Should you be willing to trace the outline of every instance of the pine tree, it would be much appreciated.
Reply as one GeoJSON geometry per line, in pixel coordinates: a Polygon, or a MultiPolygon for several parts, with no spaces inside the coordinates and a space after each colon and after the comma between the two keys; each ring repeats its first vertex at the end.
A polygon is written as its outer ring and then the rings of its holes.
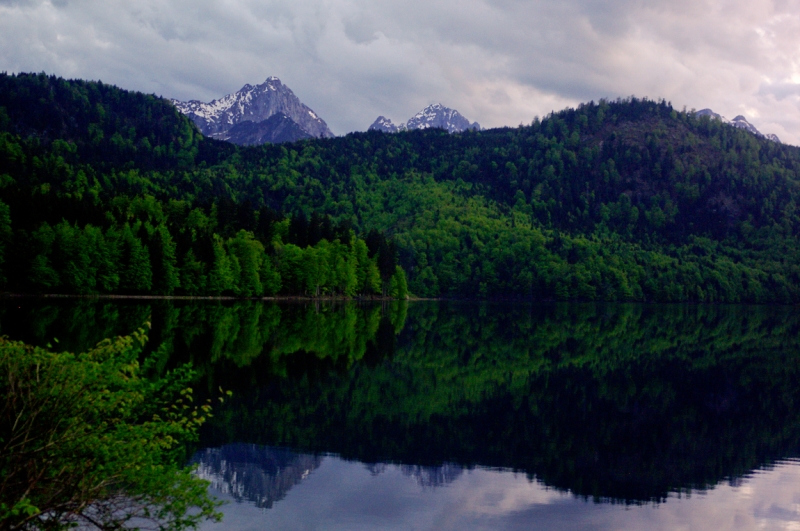
{"type": "MultiPolygon", "coordinates": [[[[149,252],[147,248],[134,233],[130,226],[126,223],[123,227],[122,232],[122,260],[120,278],[120,289],[129,292],[148,292],[152,287],[152,270],[149,252]]],[[[138,229],[140,224],[134,226],[138,229]]]]}

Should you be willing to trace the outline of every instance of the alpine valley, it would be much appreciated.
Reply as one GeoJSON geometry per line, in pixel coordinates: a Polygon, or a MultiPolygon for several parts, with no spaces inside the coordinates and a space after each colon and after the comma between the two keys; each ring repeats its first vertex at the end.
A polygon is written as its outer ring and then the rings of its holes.
{"type": "Polygon", "coordinates": [[[63,79],[43,74],[1,74],[0,83],[0,271],[6,292],[230,295],[243,297],[278,295],[355,297],[419,295],[423,297],[726,302],[800,302],[800,150],[708,113],[680,112],[667,102],[642,99],[591,102],[553,113],[526,126],[485,130],[443,105],[428,107],[391,135],[393,124],[385,119],[367,131],[334,138],[324,121],[275,77],[210,103],[169,101],[96,82],[63,79]]]}

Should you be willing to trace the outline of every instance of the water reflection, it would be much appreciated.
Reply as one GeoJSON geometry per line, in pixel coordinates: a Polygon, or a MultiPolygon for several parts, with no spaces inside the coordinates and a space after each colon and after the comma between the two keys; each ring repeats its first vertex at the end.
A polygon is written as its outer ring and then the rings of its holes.
{"type": "MultiPolygon", "coordinates": [[[[268,511],[259,510],[257,504],[234,504],[223,507],[225,517],[221,525],[206,524],[203,528],[209,531],[220,529],[239,531],[262,529],[280,530],[399,529],[441,530],[460,529],[482,530],[563,529],[632,530],[717,529],[721,530],[796,529],[800,524],[800,463],[788,459],[756,471],[736,484],[723,483],[713,488],[689,494],[672,494],[663,503],[632,506],[592,503],[563,492],[548,488],[540,482],[510,471],[480,468],[465,469],[449,464],[424,469],[423,477],[445,479],[434,488],[428,481],[418,481],[420,468],[386,463],[362,464],[327,455],[312,475],[306,475],[268,511]]],[[[269,476],[267,483],[279,481],[284,469],[273,466],[270,458],[265,469],[250,474],[269,476]]],[[[285,450],[251,448],[247,451],[269,455],[276,451],[291,461],[285,450]]],[[[309,455],[296,454],[295,461],[320,459],[309,455]]],[[[215,494],[224,499],[232,499],[224,490],[214,489],[215,494]]],[[[205,468],[209,454],[204,453],[198,458],[205,468]]]]}
{"type": "Polygon", "coordinates": [[[212,488],[219,492],[230,496],[238,502],[249,501],[259,508],[269,508],[284,497],[291,488],[302,481],[322,463],[322,457],[295,453],[288,450],[238,443],[216,448],[208,448],[196,453],[192,461],[197,465],[197,475],[209,481],[212,488]]]}
{"type": "MultiPolygon", "coordinates": [[[[335,454],[362,463],[360,471],[379,482],[398,475],[416,488],[447,490],[490,468],[517,471],[518,476],[546,484],[548,494],[632,505],[667,501],[675,497],[749,484],[748,473],[800,454],[800,316],[792,307],[602,305],[584,304],[517,305],[429,303],[382,305],[242,302],[98,301],[22,301],[0,305],[0,331],[40,345],[58,336],[64,349],[79,350],[107,335],[129,332],[151,318],[151,356],[158,356],[158,371],[189,361],[198,372],[197,389],[215,393],[219,386],[235,391],[202,432],[202,442],[217,459],[217,466],[204,471],[235,498],[258,500],[265,507],[279,498],[284,484],[274,484],[247,465],[263,459],[240,444],[290,448],[307,455],[335,454]],[[223,453],[237,447],[238,457],[223,453]]],[[[312,475],[331,465],[327,459],[312,475]]]]}
{"type": "Polygon", "coordinates": [[[403,475],[414,479],[417,484],[425,489],[430,489],[445,486],[457,480],[462,474],[465,469],[453,463],[445,463],[439,466],[400,465],[400,470],[403,475]]]}
{"type": "Polygon", "coordinates": [[[405,327],[391,344],[393,352],[338,368],[304,350],[284,358],[282,377],[256,360],[248,370],[215,373],[215,380],[238,391],[227,406],[224,422],[212,421],[204,435],[211,445],[240,441],[289,447],[313,453],[328,452],[364,462],[395,462],[411,467],[439,467],[448,462],[460,467],[488,466],[519,471],[550,486],[593,500],[632,504],[666,500],[670,493],[700,491],[779,459],[798,455],[800,444],[800,388],[799,318],[791,308],[605,305],[512,306],[427,304],[410,306],[405,327]],[[257,366],[259,378],[248,374],[257,366]]]}

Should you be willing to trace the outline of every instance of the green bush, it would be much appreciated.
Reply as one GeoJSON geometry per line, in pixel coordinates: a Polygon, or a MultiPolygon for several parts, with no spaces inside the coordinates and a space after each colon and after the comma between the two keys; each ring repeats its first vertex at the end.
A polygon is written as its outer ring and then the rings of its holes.
{"type": "Polygon", "coordinates": [[[144,525],[165,530],[192,528],[205,518],[219,519],[218,503],[209,497],[206,483],[185,466],[185,442],[194,440],[198,428],[210,414],[210,404],[194,406],[188,382],[193,374],[186,366],[161,377],[146,378],[149,367],[137,361],[147,338],[142,329],[130,336],[104,341],[86,353],[60,353],[0,338],[0,511],[0,529],[17,530],[80,528],[123,529],[144,525]]]}

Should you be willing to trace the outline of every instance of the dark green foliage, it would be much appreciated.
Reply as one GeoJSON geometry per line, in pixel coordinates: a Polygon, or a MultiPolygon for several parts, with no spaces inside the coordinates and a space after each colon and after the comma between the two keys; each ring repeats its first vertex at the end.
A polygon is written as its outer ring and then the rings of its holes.
{"type": "MultiPolygon", "coordinates": [[[[265,248],[259,262],[282,278],[268,289],[258,274],[264,293],[342,294],[353,292],[340,273],[332,274],[339,258],[321,265],[327,251],[308,251],[324,241],[353,247],[358,264],[363,262],[352,238],[361,233],[378,271],[378,283],[357,265],[355,293],[389,293],[397,264],[404,268],[410,292],[423,296],[546,299],[760,302],[800,302],[800,215],[800,149],[765,140],[708,118],[674,110],[667,102],[632,99],[586,104],[535,120],[530,126],[451,135],[436,129],[395,134],[357,133],[338,138],[244,148],[202,137],[167,101],[97,83],[64,80],[42,75],[0,76],[0,108],[5,108],[0,132],[0,200],[9,207],[12,232],[7,239],[5,273],[9,289],[83,292],[125,292],[259,294],[250,262],[247,282],[231,278],[242,273],[233,241],[242,229],[265,248]],[[120,233],[119,285],[113,289],[115,272],[107,271],[103,281],[67,274],[47,254],[47,238],[35,240],[43,252],[27,246],[45,223],[56,228],[64,220],[77,231],[96,226],[105,240],[120,233]],[[149,283],[144,257],[125,235],[126,223],[149,255],[149,283]],[[124,269],[134,257],[144,270],[139,278],[124,269]],[[310,260],[290,272],[288,262],[310,260]],[[282,247],[294,244],[304,256],[282,247]]],[[[94,244],[74,245],[75,252],[94,244]]]]}

